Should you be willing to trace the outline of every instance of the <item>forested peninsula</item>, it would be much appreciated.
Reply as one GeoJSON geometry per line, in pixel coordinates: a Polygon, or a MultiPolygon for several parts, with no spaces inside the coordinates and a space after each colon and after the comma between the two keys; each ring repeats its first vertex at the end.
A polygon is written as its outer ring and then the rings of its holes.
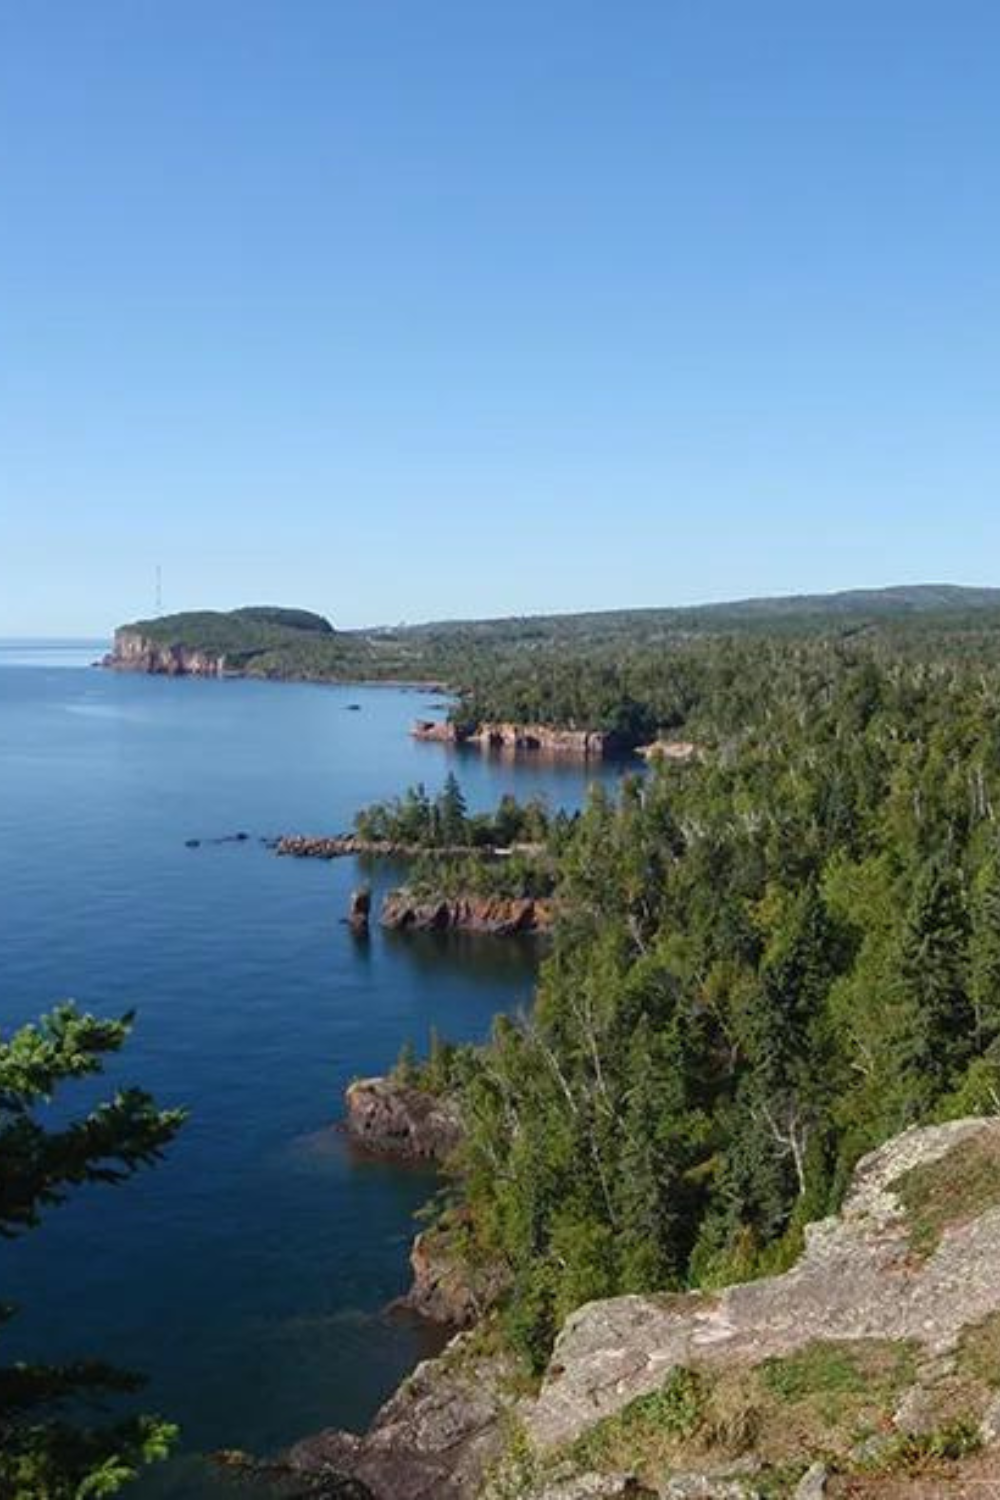
{"type": "MultiPolygon", "coordinates": [[[[395,1397],[365,1439],[328,1434],[293,1460],[311,1474],[317,1454],[382,1500],[439,1496],[576,1500],[577,1496],[798,1494],[869,1495],[912,1474],[976,1475],[1000,1429],[1000,1299],[992,1292],[1000,1208],[1000,988],[1000,663],[995,616],[955,619],[932,614],[858,630],[747,630],[624,655],[629,690],[663,729],[671,703],[701,753],[625,777],[616,796],[599,786],[547,853],[557,917],[531,1014],[498,1019],[490,1042],[475,1049],[438,1044],[426,1063],[407,1050],[394,1077],[405,1098],[424,1091],[455,1125],[445,1164],[447,1189],[415,1251],[418,1305],[458,1307],[475,1326],[395,1397]]],[[[408,823],[420,837],[444,837],[440,819],[414,794],[371,814],[374,832],[408,823]]],[[[560,655],[559,702],[590,691],[605,669],[590,649],[560,655]]],[[[507,691],[534,691],[534,675],[506,663],[507,691]]]]}

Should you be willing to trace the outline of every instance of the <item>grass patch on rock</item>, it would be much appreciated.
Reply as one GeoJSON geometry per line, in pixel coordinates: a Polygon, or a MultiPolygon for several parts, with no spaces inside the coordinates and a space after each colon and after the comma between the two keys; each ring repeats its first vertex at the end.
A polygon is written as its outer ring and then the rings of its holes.
{"type": "Polygon", "coordinates": [[[902,1392],[914,1381],[915,1356],[912,1345],[883,1340],[814,1341],[796,1353],[766,1361],[754,1372],[758,1389],[758,1450],[774,1463],[843,1453],[862,1437],[887,1425],[902,1392]]]}
{"type": "Polygon", "coordinates": [[[910,1345],[877,1339],[845,1342],[814,1342],[796,1353],[751,1367],[677,1369],[660,1388],[635,1400],[582,1435],[567,1456],[581,1469],[607,1473],[627,1470],[654,1488],[673,1472],[735,1466],[751,1456],[775,1476],[801,1471],[815,1457],[845,1457],[857,1442],[875,1432],[886,1431],[900,1396],[914,1381],[914,1350],[910,1345]]]}
{"type": "Polygon", "coordinates": [[[630,1402],[622,1411],[597,1423],[573,1445],[571,1458],[581,1468],[607,1472],[626,1469],[646,1477],[662,1473],[674,1464],[685,1445],[693,1439],[704,1419],[707,1386],[704,1378],[691,1369],[680,1368],[672,1372],[663,1386],[630,1402]]]}
{"type": "Polygon", "coordinates": [[[1000,1206],[1000,1152],[993,1138],[976,1137],[959,1143],[937,1160],[916,1165],[891,1183],[891,1189],[900,1200],[906,1213],[911,1247],[920,1258],[929,1258],[936,1250],[946,1229],[968,1223],[989,1210],[1000,1206]]]}
{"type": "Polygon", "coordinates": [[[1000,1313],[993,1313],[979,1322],[963,1329],[959,1342],[956,1358],[956,1365],[960,1372],[980,1382],[990,1390],[1000,1389],[1000,1313]]]}

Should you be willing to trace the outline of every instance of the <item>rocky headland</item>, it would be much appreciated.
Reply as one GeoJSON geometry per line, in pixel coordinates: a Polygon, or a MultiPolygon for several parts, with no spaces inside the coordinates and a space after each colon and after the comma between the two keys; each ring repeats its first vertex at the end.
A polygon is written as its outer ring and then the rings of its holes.
{"type": "MultiPolygon", "coordinates": [[[[441,1165],[450,1161],[462,1140],[462,1120],[456,1101],[388,1075],[355,1081],[345,1092],[345,1130],[351,1140],[373,1154],[402,1161],[419,1161],[441,1165]]],[[[452,1210],[414,1237],[410,1258],[412,1281],[409,1291],[394,1304],[453,1330],[467,1328],[479,1321],[496,1301],[504,1282],[495,1267],[473,1266],[465,1252],[469,1223],[465,1210],[452,1210]]]]}
{"type": "Polygon", "coordinates": [[[623,1296],[584,1305],[566,1321],[537,1392],[527,1391],[509,1357],[495,1352],[478,1332],[457,1335],[440,1358],[423,1363],[384,1406],[365,1435],[327,1432],[298,1445],[286,1458],[288,1469],[332,1497],[346,1478],[362,1483],[376,1500],[624,1500],[627,1496],[747,1500],[777,1497],[964,1495],[1000,1471],[1000,1243],[1000,1119],[975,1119],[909,1130],[861,1161],[840,1214],[809,1227],[801,1260],[784,1274],[707,1293],[623,1296]]]}
{"type": "Polygon", "coordinates": [[[179,643],[164,642],[148,637],[139,631],[127,628],[121,628],[115,631],[113,650],[103,658],[103,666],[114,670],[173,676],[222,677],[226,671],[226,657],[224,653],[211,652],[179,643]]]}

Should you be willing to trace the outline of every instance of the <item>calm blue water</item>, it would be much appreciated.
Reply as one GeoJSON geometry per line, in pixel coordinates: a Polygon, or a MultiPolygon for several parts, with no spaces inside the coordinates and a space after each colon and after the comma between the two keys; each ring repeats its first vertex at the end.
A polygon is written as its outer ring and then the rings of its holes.
{"type": "MultiPolygon", "coordinates": [[[[4,1337],[5,1357],[98,1355],[148,1371],[152,1380],[143,1405],[182,1422],[186,1452],[130,1493],[190,1500],[221,1493],[198,1454],[227,1446],[269,1451],[324,1425],[361,1426],[428,1345],[426,1333],[381,1311],[405,1287],[412,1215],[435,1186],[429,1175],[357,1159],[334,1129],[343,1088],[355,1076],[386,1069],[407,1037],[424,1046],[431,1026],[454,1039],[481,1039],[494,1013],[530,1000],[532,948],[494,940],[416,939],[379,934],[358,943],[340,922],[359,874],[352,864],[280,860],[256,842],[185,849],[187,837],[342,830],[358,806],[421,779],[436,790],[453,762],[440,747],[417,745],[406,732],[428,695],[392,689],[156,679],[105,673],[84,666],[98,650],[0,648],[0,1023],[5,1030],[68,996],[103,1014],[138,1007],[137,1030],[108,1077],[149,1087],[163,1104],[186,1104],[192,1116],[165,1163],[123,1187],[82,1191],[25,1239],[0,1246],[0,1297],[23,1305],[4,1337]]],[[[472,806],[490,806],[503,791],[545,792],[553,803],[577,804],[585,781],[578,768],[486,761],[474,753],[458,756],[458,771],[472,806]]],[[[97,1094],[81,1084],[71,1099],[78,1108],[97,1094]]]]}

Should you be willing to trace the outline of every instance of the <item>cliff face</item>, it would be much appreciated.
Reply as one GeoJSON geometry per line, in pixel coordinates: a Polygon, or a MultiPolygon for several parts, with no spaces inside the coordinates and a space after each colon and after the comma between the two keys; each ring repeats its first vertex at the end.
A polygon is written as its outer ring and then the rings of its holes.
{"type": "Polygon", "coordinates": [[[176,644],[168,644],[152,640],[133,630],[120,629],[115,632],[113,651],[105,658],[104,665],[116,670],[132,671],[158,675],[220,677],[225,673],[226,657],[222,654],[214,654],[176,644]]]}
{"type": "Polygon", "coordinates": [[[392,930],[461,931],[500,936],[541,933],[551,929],[555,918],[554,903],[550,900],[527,897],[520,898],[492,897],[422,898],[402,889],[388,893],[384,900],[380,920],[382,926],[392,930]]]}
{"type": "Polygon", "coordinates": [[[478,1492],[484,1472],[500,1455],[504,1440],[504,1416],[512,1407],[505,1386],[513,1372],[511,1361],[501,1355],[472,1358],[468,1333],[454,1339],[442,1357],[422,1363],[382,1408],[364,1437],[332,1429],[297,1444],[287,1456],[288,1471],[307,1483],[318,1480],[320,1494],[337,1495],[335,1485],[348,1478],[362,1482],[373,1500],[465,1500],[478,1492]]]}
{"type": "Polygon", "coordinates": [[[484,723],[472,730],[463,730],[449,722],[417,720],[412,729],[413,738],[436,743],[473,745],[484,751],[530,752],[579,758],[600,758],[608,754],[616,747],[612,736],[602,731],[566,729],[543,725],[506,722],[484,723]]]}
{"type": "Polygon", "coordinates": [[[496,1265],[471,1266],[462,1249],[469,1223],[461,1209],[449,1212],[440,1222],[415,1236],[410,1258],[412,1285],[401,1304],[422,1317],[452,1328],[468,1328],[479,1322],[497,1301],[506,1284],[502,1270],[496,1265]]]}
{"type": "Polygon", "coordinates": [[[537,1397],[515,1396],[509,1371],[462,1336],[405,1382],[363,1438],[329,1432],[295,1450],[295,1467],[317,1474],[321,1465],[361,1478],[378,1500],[587,1500],[631,1496],[762,1500],[763,1495],[918,1497],[973,1494],[957,1481],[997,1480],[1000,1431],[1000,1119],[974,1119],[908,1131],[861,1161],[841,1214],[809,1227],[803,1258],[785,1274],[708,1293],[624,1296],[584,1305],[565,1323],[537,1397]]]}

